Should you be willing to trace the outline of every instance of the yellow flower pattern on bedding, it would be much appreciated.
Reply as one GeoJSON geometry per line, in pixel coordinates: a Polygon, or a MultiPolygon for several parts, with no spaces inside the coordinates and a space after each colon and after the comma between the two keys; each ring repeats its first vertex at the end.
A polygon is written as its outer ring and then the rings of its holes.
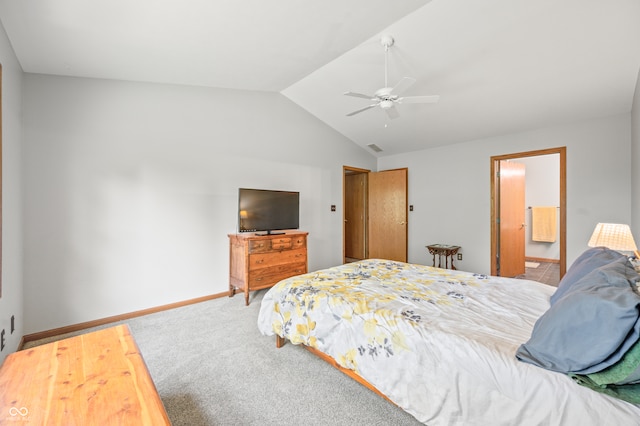
{"type": "Polygon", "coordinates": [[[273,308],[271,314],[271,325],[274,332],[296,344],[301,343],[318,349],[332,356],[341,366],[358,371],[358,362],[365,357],[373,361],[391,357],[401,351],[412,351],[406,335],[420,332],[417,325],[438,315],[438,306],[448,306],[465,303],[465,288],[479,286],[487,277],[483,275],[458,275],[449,270],[377,259],[372,259],[310,273],[283,280],[271,289],[264,299],[273,299],[273,308]],[[334,337],[340,333],[340,340],[334,337]]]}

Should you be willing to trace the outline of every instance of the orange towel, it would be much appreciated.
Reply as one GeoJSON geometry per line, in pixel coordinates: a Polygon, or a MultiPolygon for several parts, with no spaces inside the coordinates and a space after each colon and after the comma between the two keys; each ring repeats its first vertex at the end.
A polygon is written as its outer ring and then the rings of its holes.
{"type": "Polygon", "coordinates": [[[540,242],[556,242],[557,224],[557,209],[554,205],[553,207],[532,207],[532,240],[540,242]]]}

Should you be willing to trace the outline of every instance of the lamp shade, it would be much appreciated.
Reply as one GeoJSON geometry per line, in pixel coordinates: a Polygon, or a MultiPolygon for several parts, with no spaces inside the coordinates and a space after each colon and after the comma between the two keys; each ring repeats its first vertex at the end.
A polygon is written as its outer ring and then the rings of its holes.
{"type": "Polygon", "coordinates": [[[638,251],[632,234],[628,225],[622,224],[598,223],[588,243],[588,247],[598,247],[603,246],[612,250],[623,251],[638,251]]]}

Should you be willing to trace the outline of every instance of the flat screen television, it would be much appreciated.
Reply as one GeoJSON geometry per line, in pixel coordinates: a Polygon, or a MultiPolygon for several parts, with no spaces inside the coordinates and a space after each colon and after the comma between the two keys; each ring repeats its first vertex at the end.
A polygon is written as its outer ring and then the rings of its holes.
{"type": "Polygon", "coordinates": [[[263,232],[266,234],[275,234],[284,232],[273,232],[284,230],[295,229],[299,229],[299,192],[274,190],[240,188],[238,200],[238,224],[239,232],[263,232]]]}

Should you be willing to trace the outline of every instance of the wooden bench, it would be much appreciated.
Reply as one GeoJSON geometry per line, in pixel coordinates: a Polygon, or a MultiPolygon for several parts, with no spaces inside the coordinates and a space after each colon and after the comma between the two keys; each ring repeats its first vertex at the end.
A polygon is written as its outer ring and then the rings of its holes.
{"type": "Polygon", "coordinates": [[[7,356],[0,370],[0,424],[14,424],[18,421],[36,425],[167,425],[171,424],[143,359],[127,325],[113,327],[16,352],[7,356]]]}

